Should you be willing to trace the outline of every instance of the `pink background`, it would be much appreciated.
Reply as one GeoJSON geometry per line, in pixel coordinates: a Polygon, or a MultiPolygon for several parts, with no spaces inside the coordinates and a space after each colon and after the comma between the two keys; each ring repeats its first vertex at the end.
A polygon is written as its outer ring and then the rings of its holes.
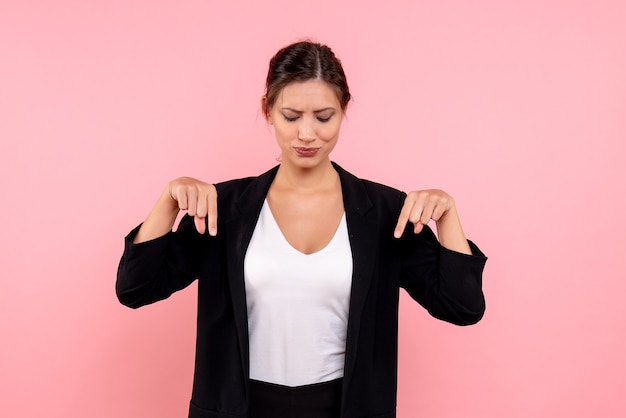
{"type": "Polygon", "coordinates": [[[144,218],[168,180],[186,174],[213,182],[260,173],[274,165],[278,149],[258,109],[268,60],[279,47],[306,36],[329,43],[343,60],[355,98],[333,159],[358,175],[403,189],[442,188],[455,196],[467,233],[490,257],[483,280],[489,308],[483,321],[474,327],[459,328],[434,320],[402,294],[398,417],[617,417],[626,415],[626,325],[625,164],[626,116],[626,8],[623,1],[318,1],[110,1],[59,0],[54,2],[3,0],[0,6],[0,180],[2,230],[0,328],[0,417],[186,417],[193,369],[196,285],[160,303],[133,312],[117,303],[113,288],[124,235],[144,218]]]}

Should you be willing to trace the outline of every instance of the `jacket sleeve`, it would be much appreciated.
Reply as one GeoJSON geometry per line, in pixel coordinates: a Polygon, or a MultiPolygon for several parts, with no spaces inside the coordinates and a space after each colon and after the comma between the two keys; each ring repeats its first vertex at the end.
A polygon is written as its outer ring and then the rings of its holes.
{"type": "Polygon", "coordinates": [[[118,268],[116,286],[116,293],[120,302],[126,306],[136,308],[167,298],[173,293],[189,285],[199,274],[202,255],[211,244],[212,240],[206,235],[198,234],[195,230],[193,219],[185,214],[176,232],[169,231],[166,235],[149,241],[136,244],[132,242],[140,227],[133,229],[125,239],[124,251],[118,268]]]}
{"type": "Polygon", "coordinates": [[[420,234],[415,234],[410,230],[405,231],[402,239],[404,248],[401,281],[401,286],[434,317],[458,325],[470,325],[479,321],[483,316],[485,309],[485,301],[482,289],[482,274],[487,258],[475,244],[468,240],[473,255],[468,255],[445,249],[439,242],[430,228],[425,227],[420,234]]]}

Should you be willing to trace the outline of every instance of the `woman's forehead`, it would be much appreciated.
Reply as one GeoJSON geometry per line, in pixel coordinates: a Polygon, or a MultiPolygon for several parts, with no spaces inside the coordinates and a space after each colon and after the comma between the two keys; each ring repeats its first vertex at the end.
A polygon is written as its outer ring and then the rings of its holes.
{"type": "Polygon", "coordinates": [[[335,90],[330,84],[322,80],[316,79],[311,80],[291,82],[283,88],[278,96],[277,104],[281,107],[288,107],[297,110],[301,107],[320,109],[331,107],[336,108],[340,107],[340,103],[335,90]]]}

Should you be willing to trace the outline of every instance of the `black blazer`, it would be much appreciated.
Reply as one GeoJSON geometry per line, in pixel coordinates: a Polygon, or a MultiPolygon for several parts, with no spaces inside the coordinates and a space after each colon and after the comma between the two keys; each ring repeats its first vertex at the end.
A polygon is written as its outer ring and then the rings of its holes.
{"type": "MultiPolygon", "coordinates": [[[[472,255],[466,255],[443,249],[428,226],[417,236],[409,224],[400,240],[393,237],[394,228],[406,195],[398,190],[357,178],[334,164],[340,178],[353,261],[353,276],[349,312],[342,399],[342,418],[366,417],[395,418],[396,401],[398,314],[399,288],[403,288],[435,317],[459,325],[470,325],[481,319],[485,308],[481,279],[486,258],[471,241],[472,255]]],[[[275,167],[263,175],[216,184],[218,195],[218,233],[216,237],[196,233],[192,218],[184,217],[177,231],[151,241],[138,244],[132,243],[138,227],[127,236],[117,278],[116,291],[121,303],[134,308],[164,299],[198,279],[198,313],[195,372],[189,418],[220,418],[247,417],[249,386],[248,326],[244,277],[244,258],[264,200],[277,171],[275,167]]]]}

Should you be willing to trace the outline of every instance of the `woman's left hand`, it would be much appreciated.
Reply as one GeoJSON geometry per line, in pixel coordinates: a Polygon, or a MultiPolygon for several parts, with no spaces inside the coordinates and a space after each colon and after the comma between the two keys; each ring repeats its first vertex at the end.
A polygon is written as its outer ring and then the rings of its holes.
{"type": "Polygon", "coordinates": [[[401,210],[397,224],[394,231],[394,237],[400,239],[408,222],[414,223],[414,233],[418,234],[430,220],[434,220],[437,224],[437,234],[442,246],[451,250],[467,254],[471,254],[471,250],[464,234],[456,208],[454,200],[449,194],[441,190],[431,189],[432,190],[413,191],[408,194],[401,210]]]}
{"type": "Polygon", "coordinates": [[[450,195],[441,190],[433,189],[429,190],[413,191],[408,193],[403,206],[395,229],[394,236],[398,239],[403,233],[407,223],[410,222],[414,224],[414,233],[420,233],[424,225],[428,224],[431,219],[437,222],[448,212],[454,208],[454,200],[450,195]]]}

